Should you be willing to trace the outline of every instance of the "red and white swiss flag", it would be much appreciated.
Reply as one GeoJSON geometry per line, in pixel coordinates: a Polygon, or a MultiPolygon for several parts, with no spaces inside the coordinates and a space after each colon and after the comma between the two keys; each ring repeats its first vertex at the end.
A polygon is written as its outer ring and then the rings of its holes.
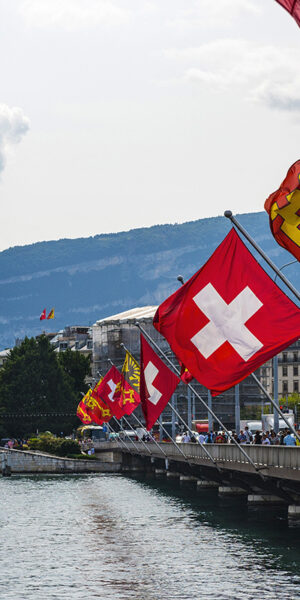
{"type": "Polygon", "coordinates": [[[154,326],[168,341],[174,353],[196,379],[210,390],[214,397],[238,383],[264,363],[300,337],[300,310],[280,289],[266,273],[251,254],[233,228],[202,268],[179,289],[158,307],[154,320],[154,326]]]}
{"type": "Polygon", "coordinates": [[[97,396],[103,400],[107,405],[110,409],[113,415],[119,419],[125,414],[126,414],[122,408],[120,408],[118,401],[118,397],[115,397],[115,392],[117,387],[121,382],[122,379],[121,374],[115,366],[112,366],[103,378],[96,391],[97,396]]]}
{"type": "Polygon", "coordinates": [[[164,363],[157,355],[141,334],[141,350],[140,373],[140,391],[141,403],[146,423],[146,427],[149,432],[169,401],[180,380],[164,363]]]}

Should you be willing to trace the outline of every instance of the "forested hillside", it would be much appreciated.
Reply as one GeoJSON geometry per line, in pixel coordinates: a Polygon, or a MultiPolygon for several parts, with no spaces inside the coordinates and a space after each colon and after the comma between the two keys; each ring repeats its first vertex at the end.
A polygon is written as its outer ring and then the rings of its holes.
{"type": "MultiPolygon", "coordinates": [[[[231,223],[223,216],[174,225],[161,225],[113,234],[103,234],[92,237],[72,240],[65,239],[11,248],[0,253],[0,349],[14,345],[15,338],[36,335],[43,330],[56,331],[68,325],[89,325],[99,319],[132,307],[159,303],[178,286],[177,275],[182,274],[186,280],[202,265],[230,229],[231,223]],[[45,306],[49,310],[55,306],[55,319],[51,321],[39,321],[39,315],[45,306]]],[[[271,236],[267,213],[240,214],[239,220],[279,267],[292,260],[292,256],[278,246],[271,236]]],[[[286,268],[285,273],[296,286],[299,278],[299,263],[286,268]]]]}

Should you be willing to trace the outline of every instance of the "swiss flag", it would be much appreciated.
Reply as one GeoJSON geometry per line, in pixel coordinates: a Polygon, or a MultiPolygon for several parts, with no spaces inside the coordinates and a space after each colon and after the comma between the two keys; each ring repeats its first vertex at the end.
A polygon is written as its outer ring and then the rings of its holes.
{"type": "Polygon", "coordinates": [[[122,378],[120,373],[115,366],[112,366],[108,372],[103,378],[101,382],[97,387],[96,392],[97,396],[102,399],[109,408],[112,414],[119,419],[125,414],[124,410],[120,408],[118,401],[118,397],[115,397],[116,388],[121,382],[122,378]]]}
{"type": "Polygon", "coordinates": [[[42,320],[46,319],[46,309],[45,307],[40,316],[40,320],[42,320]]]}
{"type": "Polygon", "coordinates": [[[156,354],[141,334],[141,361],[140,365],[141,369],[140,378],[140,393],[142,408],[146,423],[146,427],[149,432],[169,401],[180,380],[164,363],[156,354]]]}
{"type": "Polygon", "coordinates": [[[233,228],[215,251],[205,265],[180,288],[158,307],[154,320],[154,326],[168,341],[172,349],[178,358],[198,381],[211,390],[213,397],[238,383],[264,363],[300,337],[300,310],[280,289],[266,273],[245,246],[233,228]]]}

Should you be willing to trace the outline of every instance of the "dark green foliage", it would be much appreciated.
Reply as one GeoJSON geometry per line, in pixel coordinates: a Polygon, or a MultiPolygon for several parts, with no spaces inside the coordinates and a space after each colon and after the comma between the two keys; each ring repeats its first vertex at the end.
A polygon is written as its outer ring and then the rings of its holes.
{"type": "Polygon", "coordinates": [[[68,453],[67,458],[70,458],[78,460],[98,460],[96,456],[95,455],[79,454],[69,454],[68,453]]]}
{"type": "Polygon", "coordinates": [[[71,439],[67,439],[56,437],[51,434],[42,434],[36,438],[32,438],[28,440],[29,450],[37,450],[41,452],[44,452],[58,456],[62,456],[66,457],[71,454],[75,455],[80,453],[80,447],[77,441],[71,439]]]}
{"type": "Polygon", "coordinates": [[[78,393],[87,391],[88,387],[85,382],[85,379],[88,374],[90,374],[90,358],[88,355],[87,357],[83,355],[78,352],[67,349],[67,350],[58,354],[58,359],[65,372],[69,375],[73,389],[78,393]]]}
{"type": "Polygon", "coordinates": [[[74,365],[80,365],[80,375],[77,379],[64,370],[63,365],[46,337],[42,335],[38,339],[26,338],[20,346],[13,348],[8,359],[0,371],[0,412],[1,434],[16,437],[26,437],[31,431],[50,430],[56,433],[69,434],[78,423],[76,411],[79,400],[77,385],[81,385],[84,378],[84,365],[87,373],[89,369],[87,360],[81,361],[74,357],[74,365]],[[62,413],[68,416],[55,417],[55,413],[62,413]],[[51,416],[38,416],[42,414],[51,414],[51,416]],[[1,414],[7,415],[1,420],[1,414]]]}

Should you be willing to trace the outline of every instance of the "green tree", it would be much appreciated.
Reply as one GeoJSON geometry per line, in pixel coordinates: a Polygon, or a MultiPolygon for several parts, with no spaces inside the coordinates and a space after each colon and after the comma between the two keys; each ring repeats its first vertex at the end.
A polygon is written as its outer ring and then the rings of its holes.
{"type": "Polygon", "coordinates": [[[73,382],[69,374],[65,372],[54,350],[46,336],[41,336],[37,338],[26,338],[19,347],[14,347],[0,372],[0,420],[2,421],[1,430],[2,435],[17,437],[26,436],[33,432],[49,430],[55,433],[69,434],[77,424],[76,411],[78,403],[78,396],[73,386],[73,382]],[[74,414],[74,416],[53,416],[57,413],[74,414]],[[40,416],[45,413],[51,416],[40,416]]]}
{"type": "Polygon", "coordinates": [[[80,394],[81,391],[86,392],[88,388],[87,384],[85,382],[86,376],[90,374],[90,357],[83,356],[80,352],[67,349],[67,350],[58,354],[58,359],[66,374],[68,374],[71,379],[72,386],[75,391],[80,394]]]}

